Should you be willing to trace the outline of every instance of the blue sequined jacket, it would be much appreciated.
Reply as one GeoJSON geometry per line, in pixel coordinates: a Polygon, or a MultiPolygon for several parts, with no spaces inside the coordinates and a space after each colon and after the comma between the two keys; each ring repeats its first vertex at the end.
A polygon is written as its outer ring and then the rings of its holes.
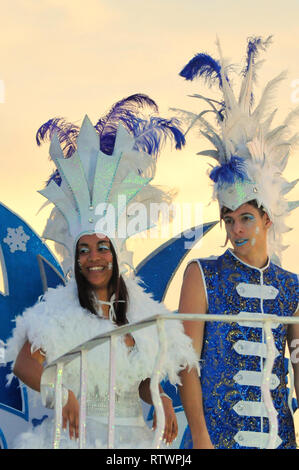
{"type": "MultiPolygon", "coordinates": [[[[263,448],[267,445],[269,434],[269,422],[261,394],[262,372],[267,354],[262,322],[239,324],[237,318],[235,323],[206,322],[201,360],[201,379],[205,417],[210,437],[215,448],[263,448]]],[[[259,314],[272,314],[280,316],[292,316],[298,308],[298,277],[270,262],[263,269],[253,268],[240,260],[228,249],[223,255],[215,259],[197,260],[205,283],[208,306],[208,313],[238,315],[254,313],[259,314]]],[[[274,405],[278,413],[278,433],[275,444],[277,448],[296,448],[292,413],[289,406],[290,399],[286,382],[286,362],[284,358],[287,333],[287,327],[282,324],[273,324],[272,329],[276,350],[276,357],[270,382],[271,393],[274,405]]],[[[192,444],[189,428],[185,434],[185,448],[190,448],[192,444]]]]}

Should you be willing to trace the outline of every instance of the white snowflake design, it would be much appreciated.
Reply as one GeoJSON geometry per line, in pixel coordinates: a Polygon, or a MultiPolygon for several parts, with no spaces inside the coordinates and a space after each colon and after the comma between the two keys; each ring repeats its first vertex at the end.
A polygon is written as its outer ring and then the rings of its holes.
{"type": "Polygon", "coordinates": [[[2,240],[9,245],[10,251],[10,252],[21,251],[26,252],[27,248],[26,245],[28,241],[30,238],[24,231],[23,226],[19,226],[19,227],[15,229],[13,228],[8,228],[7,231],[7,237],[2,240]]]}

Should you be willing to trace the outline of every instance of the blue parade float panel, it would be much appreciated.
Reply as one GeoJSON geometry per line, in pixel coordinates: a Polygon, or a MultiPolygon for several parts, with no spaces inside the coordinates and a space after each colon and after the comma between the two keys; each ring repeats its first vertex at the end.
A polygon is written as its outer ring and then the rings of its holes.
{"type": "MultiPolygon", "coordinates": [[[[2,269],[4,292],[0,292],[0,310],[1,314],[0,323],[0,340],[5,342],[11,334],[14,324],[15,317],[20,314],[28,307],[32,306],[48,287],[56,287],[64,282],[63,270],[46,245],[27,223],[5,206],[0,203],[0,260],[2,269]]],[[[18,379],[14,377],[8,388],[6,384],[7,376],[11,371],[11,363],[0,366],[0,409],[19,417],[23,420],[28,421],[30,416],[27,392],[27,388],[19,383],[18,379]]],[[[7,441],[3,427],[3,417],[0,429],[0,444],[2,448],[7,448],[7,441]]]]}
{"type": "Polygon", "coordinates": [[[1,325],[1,339],[5,342],[10,335],[13,325],[13,321],[17,315],[23,312],[25,308],[32,306],[44,292],[43,280],[46,275],[47,287],[55,287],[63,282],[64,277],[63,272],[59,264],[49,250],[47,246],[28,224],[1,203],[0,205],[0,238],[2,269],[4,280],[5,292],[0,295],[1,325]],[[44,264],[43,276],[41,276],[41,268],[44,264]]]}
{"type": "Polygon", "coordinates": [[[8,448],[6,440],[4,435],[2,431],[1,430],[0,428],[0,449],[6,449],[8,448]]]}
{"type": "Polygon", "coordinates": [[[138,265],[136,269],[136,274],[142,279],[146,291],[152,293],[155,300],[160,302],[164,300],[169,286],[181,263],[192,247],[218,223],[216,222],[211,222],[190,229],[183,232],[176,237],[168,241],[153,252],[138,265]]]}
{"type": "MultiPolygon", "coordinates": [[[[0,256],[4,285],[4,292],[0,293],[0,310],[1,314],[0,323],[1,328],[0,339],[4,342],[10,337],[14,324],[15,317],[34,304],[37,300],[49,287],[54,288],[64,283],[64,276],[62,268],[47,246],[24,220],[0,203],[0,256]]],[[[218,222],[212,222],[189,230],[164,244],[148,256],[136,269],[136,273],[141,279],[146,290],[152,293],[156,300],[162,301],[165,297],[169,285],[179,266],[191,247],[218,222]],[[188,249],[184,248],[187,241],[188,249]]],[[[13,378],[9,386],[6,386],[7,376],[11,371],[11,364],[7,364],[0,367],[0,409],[7,412],[9,416],[19,417],[23,421],[30,421],[34,425],[38,424],[48,416],[42,413],[40,417],[31,416],[26,387],[20,384],[18,378],[13,378]]],[[[179,397],[175,389],[168,381],[163,384],[166,392],[172,396],[175,408],[177,412],[182,410],[179,397]]],[[[0,449],[9,447],[8,440],[6,436],[9,419],[3,424],[3,419],[0,428],[0,449]]],[[[153,410],[151,408],[147,420],[151,419],[153,410]]]]}

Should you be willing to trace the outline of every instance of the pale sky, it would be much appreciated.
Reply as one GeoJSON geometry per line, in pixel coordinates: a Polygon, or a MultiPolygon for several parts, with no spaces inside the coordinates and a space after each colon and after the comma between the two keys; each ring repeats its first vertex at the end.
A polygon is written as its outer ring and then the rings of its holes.
{"type": "MultiPolygon", "coordinates": [[[[36,191],[42,187],[52,168],[48,158],[47,144],[40,148],[35,145],[35,133],[39,126],[51,117],[62,116],[70,121],[80,123],[86,113],[94,123],[115,101],[136,92],[146,93],[158,102],[161,116],[171,117],[170,106],[196,111],[200,105],[188,95],[198,91],[212,96],[214,90],[209,90],[197,81],[192,83],[184,81],[178,74],[181,69],[195,53],[204,51],[216,57],[216,35],[220,38],[224,55],[237,65],[244,59],[247,37],[254,35],[266,36],[273,34],[273,44],[261,58],[266,59],[259,73],[258,85],[262,87],[268,81],[283,70],[288,69],[288,79],[280,86],[276,104],[278,110],[277,123],[299,103],[299,86],[298,35],[299,4],[297,0],[251,1],[153,0],[148,1],[128,0],[16,0],[12,2],[2,2],[0,24],[0,128],[1,132],[0,147],[1,170],[0,177],[0,201],[22,217],[40,234],[48,214],[46,210],[35,216],[44,199],[36,191]]],[[[202,202],[204,209],[204,222],[216,220],[218,215],[217,203],[210,204],[212,190],[207,173],[209,158],[195,156],[197,152],[206,148],[206,142],[193,134],[183,151],[177,152],[168,148],[160,156],[155,182],[178,188],[178,202],[202,202]]],[[[288,218],[288,224],[295,229],[285,237],[285,244],[291,245],[284,253],[283,267],[299,273],[298,224],[299,208],[288,218]]],[[[190,254],[189,258],[221,254],[225,236],[224,231],[216,226],[204,240],[201,246],[190,254]]],[[[136,264],[165,239],[146,244],[139,240],[134,243],[136,264]]],[[[291,157],[285,175],[293,181],[299,174],[299,148],[291,157]]],[[[176,308],[178,299],[177,287],[171,287],[165,302],[172,308],[176,308]]],[[[292,200],[299,200],[299,183],[290,195],[292,200]]],[[[180,283],[183,267],[176,277],[175,283],[180,283]]]]}

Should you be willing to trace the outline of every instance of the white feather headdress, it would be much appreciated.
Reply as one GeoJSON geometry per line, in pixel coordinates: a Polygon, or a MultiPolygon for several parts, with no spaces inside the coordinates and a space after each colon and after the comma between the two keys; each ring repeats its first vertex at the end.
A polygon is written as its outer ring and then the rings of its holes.
{"type": "MultiPolygon", "coordinates": [[[[99,124],[94,126],[86,115],[80,129],[68,126],[66,138],[56,131],[57,120],[55,120],[50,147],[50,155],[56,166],[56,171],[40,194],[55,205],[42,236],[64,246],[63,254],[65,272],[73,266],[76,243],[83,234],[102,233],[111,240],[117,255],[120,272],[125,272],[129,266],[133,269],[132,253],[126,249],[126,241],[129,237],[145,230],[157,223],[157,214],[150,210],[150,203],[170,202],[175,193],[150,184],[155,175],[157,154],[162,140],[169,137],[174,138],[178,149],[185,143],[183,135],[177,126],[179,121],[155,117],[149,122],[138,118],[130,111],[121,109],[118,113],[113,125],[105,123],[102,127],[108,128],[108,133],[99,132],[99,124]],[[141,204],[143,211],[137,222],[133,224],[134,208],[140,208],[141,204]],[[105,153],[103,147],[110,152],[105,153]],[[66,155],[66,147],[70,154],[66,155]]],[[[48,131],[48,122],[37,133],[43,137],[48,131]]],[[[132,95],[135,99],[141,95],[132,95]]],[[[53,119],[49,126],[53,128],[53,119]]]]}
{"type": "Polygon", "coordinates": [[[256,71],[256,59],[260,50],[265,50],[271,40],[271,36],[264,40],[258,37],[248,39],[246,67],[242,71],[243,77],[239,97],[235,95],[227,73],[229,68],[224,62],[219,42],[217,41],[220,58],[219,62],[206,54],[196,54],[179,74],[188,80],[192,80],[196,77],[201,77],[212,83],[217,83],[224,99],[219,101],[198,95],[192,95],[208,103],[210,107],[204,110],[198,115],[180,110],[189,122],[189,129],[198,123],[202,134],[214,145],[214,149],[203,151],[197,154],[213,157],[219,164],[212,169],[209,176],[214,183],[214,198],[218,199],[220,207],[227,207],[232,210],[251,200],[256,200],[259,207],[263,207],[273,223],[269,231],[269,254],[278,263],[283,249],[282,234],[290,229],[285,225],[285,218],[290,211],[298,207],[299,201],[288,202],[285,196],[297,183],[298,179],[290,183],[286,181],[282,174],[286,166],[292,146],[298,142],[298,134],[291,136],[290,129],[293,119],[299,116],[299,108],[294,109],[280,126],[270,129],[276,111],[269,110],[275,89],[285,77],[285,73],[280,74],[269,82],[264,89],[259,102],[253,110],[253,89],[256,71]],[[216,128],[205,118],[207,113],[212,113],[216,118],[216,128]]]}

